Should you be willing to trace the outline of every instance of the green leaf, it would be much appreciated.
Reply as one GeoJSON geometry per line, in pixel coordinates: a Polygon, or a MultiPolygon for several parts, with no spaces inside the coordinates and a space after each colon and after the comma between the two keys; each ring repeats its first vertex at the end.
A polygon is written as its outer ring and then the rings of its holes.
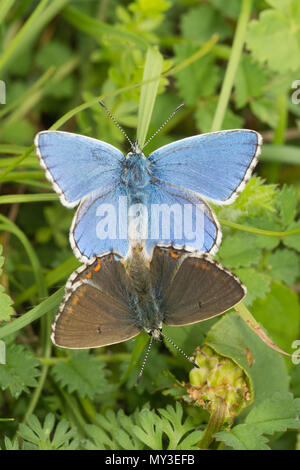
{"type": "Polygon", "coordinates": [[[300,399],[294,399],[291,393],[275,393],[272,397],[268,398],[263,402],[252,408],[252,409],[247,416],[245,422],[248,425],[254,425],[261,433],[272,434],[275,432],[282,432],[288,429],[300,429],[300,421],[299,417],[300,411],[300,399]]]}
{"type": "Polygon", "coordinates": [[[39,51],[36,56],[36,61],[39,67],[43,70],[47,70],[51,65],[55,64],[56,67],[63,65],[71,58],[72,54],[68,46],[62,42],[55,40],[51,40],[44,45],[39,51]]]}
{"type": "MultiPolygon", "coordinates": [[[[274,232],[280,232],[282,229],[279,223],[274,220],[275,213],[274,216],[257,217],[245,218],[242,223],[247,226],[253,227],[264,230],[274,232]]],[[[254,235],[254,242],[257,249],[263,249],[272,250],[277,247],[280,243],[279,237],[268,236],[262,235],[254,235]]]]}
{"type": "Polygon", "coordinates": [[[108,388],[106,377],[106,373],[104,369],[104,363],[95,360],[95,356],[91,355],[88,351],[72,351],[66,362],[61,361],[55,364],[52,371],[56,381],[58,381],[62,386],[67,387],[69,393],[73,393],[76,390],[81,397],[87,397],[91,398],[100,393],[107,392],[108,388]]]}
{"type": "Polygon", "coordinates": [[[12,143],[20,145],[29,145],[32,143],[34,136],[36,132],[36,129],[33,124],[26,120],[20,121],[11,123],[8,121],[1,126],[0,134],[2,142],[12,143]]]}
{"type": "Polygon", "coordinates": [[[19,447],[19,443],[17,438],[11,440],[6,436],[4,436],[4,440],[5,450],[20,450],[24,447],[21,445],[19,447]]]}
{"type": "Polygon", "coordinates": [[[6,321],[10,321],[12,315],[14,315],[14,310],[12,307],[13,302],[11,298],[6,294],[4,292],[4,287],[0,285],[0,322],[6,321]]]}
{"type": "Polygon", "coordinates": [[[209,5],[201,5],[194,8],[189,9],[188,12],[183,15],[181,21],[181,28],[183,36],[184,37],[189,40],[197,40],[203,42],[208,41],[213,34],[217,33],[222,40],[230,36],[231,30],[218,11],[213,8],[209,5]]]}
{"type": "Polygon", "coordinates": [[[35,387],[37,384],[36,378],[40,373],[38,369],[39,361],[31,354],[26,351],[24,347],[20,345],[11,344],[7,346],[6,355],[6,362],[4,365],[0,365],[0,388],[3,390],[9,389],[12,395],[16,398],[23,392],[29,392],[29,387],[35,387]]]}
{"type": "Polygon", "coordinates": [[[276,200],[279,208],[282,224],[285,226],[289,225],[293,222],[297,212],[297,206],[298,202],[297,195],[295,188],[291,186],[284,185],[280,192],[278,194],[276,200]]]}
{"type": "Polygon", "coordinates": [[[240,424],[234,427],[230,432],[224,431],[219,432],[215,436],[217,440],[222,440],[228,446],[240,450],[266,450],[270,448],[265,443],[269,440],[261,434],[272,434],[275,432],[283,432],[289,429],[299,429],[300,425],[300,399],[294,399],[291,393],[276,393],[266,399],[262,402],[252,408],[247,416],[244,424],[240,424]]]}
{"type": "Polygon", "coordinates": [[[284,392],[288,392],[289,380],[284,360],[282,356],[267,346],[247,325],[241,317],[234,313],[230,313],[225,315],[211,328],[206,337],[205,344],[211,347],[218,353],[230,358],[243,368],[252,381],[255,395],[255,403],[259,403],[277,391],[284,392]],[[252,359],[249,361],[250,355],[252,359]]]}
{"type": "Polygon", "coordinates": [[[250,181],[247,184],[243,192],[239,195],[234,204],[234,209],[240,210],[244,212],[249,216],[266,215],[266,212],[274,212],[276,203],[275,198],[277,191],[275,184],[265,184],[263,179],[259,177],[252,177],[250,181]]]}
{"type": "MultiPolygon", "coordinates": [[[[290,248],[292,248],[299,252],[300,252],[300,233],[289,236],[285,237],[284,237],[283,241],[284,245],[290,248]]],[[[287,227],[286,231],[293,230],[299,228],[300,228],[300,221],[296,221],[298,222],[294,222],[287,227]]]]}
{"type": "MultiPolygon", "coordinates": [[[[200,128],[202,132],[210,132],[214,116],[216,111],[217,106],[217,102],[215,99],[212,101],[204,102],[200,103],[198,108],[195,113],[195,116],[198,127],[200,128]]],[[[243,127],[243,118],[240,116],[234,113],[231,109],[227,108],[225,114],[221,129],[232,129],[239,128],[243,127]]]]}
{"type": "Polygon", "coordinates": [[[294,17],[288,16],[285,8],[283,11],[268,9],[261,12],[258,20],[253,20],[250,22],[247,36],[247,46],[252,52],[254,57],[261,62],[267,62],[269,66],[272,70],[283,72],[300,69],[300,37],[299,28],[295,26],[299,20],[299,11],[297,12],[298,18],[294,17]]]}
{"type": "Polygon", "coordinates": [[[273,7],[277,9],[289,17],[293,18],[294,18],[294,20],[297,15],[299,19],[300,11],[300,6],[298,0],[267,0],[267,4],[268,3],[273,7]]]}
{"type": "Polygon", "coordinates": [[[251,101],[250,106],[251,110],[256,117],[263,122],[267,123],[271,128],[275,129],[278,123],[278,112],[277,108],[276,101],[273,97],[263,96],[251,101]]]}
{"type": "Polygon", "coordinates": [[[246,233],[237,232],[236,234],[227,237],[223,241],[219,250],[218,255],[224,265],[231,268],[246,267],[257,264],[261,258],[261,252],[256,248],[255,243],[255,239],[246,233]]]}
{"type": "MultiPolygon", "coordinates": [[[[214,94],[221,80],[220,70],[218,66],[216,65],[214,57],[210,55],[206,55],[190,65],[176,74],[176,82],[180,95],[184,100],[186,105],[195,106],[200,97],[207,97],[214,94]]],[[[183,42],[175,46],[175,53],[177,62],[181,62],[188,58],[193,54],[198,51],[199,48],[187,42],[183,42]]]]}
{"type": "Polygon", "coordinates": [[[255,299],[260,298],[265,298],[266,294],[270,291],[270,281],[266,275],[252,268],[240,268],[235,270],[235,273],[247,288],[247,294],[243,302],[248,306],[252,304],[255,299]]]}
{"type": "Polygon", "coordinates": [[[145,63],[143,77],[143,81],[145,81],[158,77],[157,79],[143,85],[141,89],[141,93],[139,105],[137,132],[137,140],[141,149],[144,146],[149,126],[156,97],[160,80],[160,75],[162,71],[163,63],[163,58],[158,49],[152,48],[148,48],[145,63]]]}
{"type": "Polygon", "coordinates": [[[274,342],[281,348],[286,351],[291,352],[291,346],[293,341],[298,338],[299,325],[300,319],[300,308],[297,294],[280,283],[272,283],[270,292],[267,295],[265,299],[257,299],[253,304],[251,310],[253,315],[268,331],[274,342]]]}
{"type": "Polygon", "coordinates": [[[117,27],[104,22],[99,21],[97,18],[93,18],[80,12],[80,10],[70,6],[64,9],[63,15],[66,20],[76,28],[94,37],[99,40],[103,39],[103,35],[107,36],[112,39],[121,42],[128,42],[131,44],[144,50],[147,48],[147,42],[141,35],[129,32],[121,29],[117,27]]]}
{"type": "Polygon", "coordinates": [[[105,416],[101,415],[96,416],[97,425],[87,425],[86,429],[90,439],[87,444],[87,448],[93,450],[105,449],[118,450],[138,450],[142,449],[163,450],[194,450],[198,449],[197,444],[200,440],[202,435],[202,431],[193,431],[194,425],[191,418],[183,419],[183,410],[180,404],[177,402],[175,408],[169,405],[163,409],[158,409],[158,414],[146,406],[140,410],[136,410],[132,415],[126,416],[122,409],[115,413],[111,410],[107,411],[105,416]]]}
{"type": "Polygon", "coordinates": [[[240,0],[232,0],[225,2],[223,1],[225,0],[210,0],[210,1],[223,15],[233,19],[237,18],[240,12],[241,5],[240,0]]]}
{"type": "Polygon", "coordinates": [[[263,94],[264,89],[268,82],[268,77],[265,69],[258,63],[254,61],[250,55],[243,55],[240,61],[239,66],[236,77],[235,86],[235,97],[236,103],[238,108],[242,108],[249,102],[263,94]]]}
{"type": "Polygon", "coordinates": [[[38,418],[34,415],[30,415],[27,420],[27,424],[21,423],[19,427],[19,434],[23,440],[27,443],[33,444],[33,449],[46,450],[74,450],[78,448],[79,443],[77,439],[73,439],[76,437],[76,431],[70,429],[70,425],[64,418],[58,423],[53,436],[53,432],[55,425],[55,417],[53,413],[48,413],[45,418],[43,426],[41,424],[38,418]]]}
{"type": "Polygon", "coordinates": [[[143,410],[137,410],[130,416],[125,415],[124,410],[119,410],[116,414],[113,410],[109,410],[103,415],[97,415],[96,418],[97,425],[95,424],[86,426],[87,433],[90,439],[87,443],[87,449],[92,450],[103,450],[107,449],[116,450],[139,450],[144,448],[143,444],[132,432],[133,427],[139,418],[139,414],[143,412],[143,410]]]}
{"type": "Polygon", "coordinates": [[[269,450],[269,448],[265,443],[269,441],[266,437],[262,436],[260,431],[254,426],[250,426],[245,424],[239,424],[229,431],[222,431],[215,434],[215,438],[219,441],[223,441],[227,447],[231,447],[236,450],[269,450]]]}
{"type": "Polygon", "coordinates": [[[264,264],[270,276],[276,281],[283,281],[285,284],[290,285],[294,283],[300,274],[300,263],[299,259],[295,255],[295,253],[288,249],[277,249],[277,250],[269,254],[265,260],[264,264]]]}

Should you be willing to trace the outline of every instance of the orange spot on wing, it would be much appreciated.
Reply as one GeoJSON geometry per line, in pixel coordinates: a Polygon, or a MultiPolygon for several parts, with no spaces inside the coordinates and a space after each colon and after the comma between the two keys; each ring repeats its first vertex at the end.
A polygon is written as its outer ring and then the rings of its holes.
{"type": "Polygon", "coordinates": [[[175,258],[176,259],[180,257],[180,254],[177,253],[171,249],[170,248],[170,253],[171,257],[175,258]]]}
{"type": "Polygon", "coordinates": [[[73,304],[76,305],[77,305],[77,304],[79,300],[79,296],[75,296],[73,300],[73,304]]]}
{"type": "Polygon", "coordinates": [[[87,273],[86,277],[89,278],[91,278],[92,274],[92,272],[88,272],[90,273],[87,273]]]}
{"type": "Polygon", "coordinates": [[[95,272],[98,272],[100,270],[101,266],[101,261],[99,258],[96,266],[94,269],[95,272]]]}

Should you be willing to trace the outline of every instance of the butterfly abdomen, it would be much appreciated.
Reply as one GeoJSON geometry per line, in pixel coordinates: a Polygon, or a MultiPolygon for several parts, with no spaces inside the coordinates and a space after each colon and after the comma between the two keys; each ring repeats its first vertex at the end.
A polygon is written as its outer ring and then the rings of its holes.
{"type": "Polygon", "coordinates": [[[159,328],[162,321],[162,315],[154,291],[152,284],[148,260],[144,256],[143,251],[133,247],[132,255],[128,261],[126,268],[132,283],[135,295],[134,302],[134,307],[137,317],[139,325],[149,331],[159,328]]]}

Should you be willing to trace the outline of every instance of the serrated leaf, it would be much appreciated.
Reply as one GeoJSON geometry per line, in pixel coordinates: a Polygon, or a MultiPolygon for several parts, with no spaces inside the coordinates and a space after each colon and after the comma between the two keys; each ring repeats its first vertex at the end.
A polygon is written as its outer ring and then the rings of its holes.
{"type": "Polygon", "coordinates": [[[261,433],[272,434],[275,432],[282,432],[288,429],[300,429],[299,406],[300,399],[295,400],[291,393],[276,393],[271,397],[254,407],[250,411],[246,418],[245,423],[248,425],[254,425],[261,433]]]}
{"type": "MultiPolygon", "coordinates": [[[[292,248],[299,252],[300,252],[300,231],[299,233],[285,237],[284,236],[283,241],[284,245],[290,248],[292,248]]],[[[300,221],[297,221],[288,226],[286,230],[288,231],[298,229],[300,229],[300,221]]]]}
{"type": "Polygon", "coordinates": [[[243,192],[239,196],[236,200],[234,204],[234,208],[242,211],[246,212],[248,216],[255,216],[262,215],[266,216],[266,212],[274,212],[276,203],[275,198],[277,192],[275,184],[265,184],[263,179],[259,177],[252,177],[250,181],[247,184],[243,192]]]}
{"type": "MultiPolygon", "coordinates": [[[[264,218],[260,217],[255,217],[247,218],[243,219],[243,225],[244,225],[272,232],[281,231],[281,227],[279,223],[273,218],[264,216],[264,218]]],[[[273,250],[275,248],[281,243],[279,237],[266,235],[262,235],[253,235],[254,239],[255,246],[259,249],[273,250]]]]}
{"type": "Polygon", "coordinates": [[[11,320],[11,316],[15,313],[13,307],[12,309],[13,302],[9,295],[5,294],[3,291],[3,286],[0,286],[0,322],[6,321],[10,321],[11,320]]]}
{"type": "Polygon", "coordinates": [[[300,308],[297,294],[280,283],[272,283],[270,292],[266,295],[265,299],[256,299],[252,305],[251,311],[256,320],[266,328],[273,340],[279,347],[286,351],[293,352],[291,349],[292,342],[298,338],[300,314],[300,308]]]}
{"type": "Polygon", "coordinates": [[[69,393],[78,392],[79,396],[92,398],[99,393],[107,392],[108,388],[106,377],[106,373],[104,369],[104,364],[95,360],[95,356],[91,355],[88,351],[73,351],[66,362],[58,362],[53,368],[52,372],[56,380],[61,383],[62,386],[67,387],[69,393]]]}
{"type": "Polygon", "coordinates": [[[261,62],[267,62],[269,66],[272,70],[283,72],[290,70],[297,70],[300,66],[300,54],[299,29],[294,27],[294,23],[298,20],[294,17],[289,17],[286,10],[283,11],[268,9],[261,12],[258,20],[252,20],[249,25],[246,41],[248,46],[255,58],[261,62]]]}
{"type": "MultiPolygon", "coordinates": [[[[206,55],[176,74],[177,81],[176,82],[180,95],[184,100],[187,105],[194,106],[201,97],[207,97],[214,94],[221,80],[220,69],[216,64],[214,58],[210,55],[206,55]]],[[[198,47],[187,42],[183,42],[175,46],[175,52],[177,61],[180,62],[188,58],[198,50],[198,47]]]]}
{"type": "Polygon", "coordinates": [[[265,69],[258,63],[254,61],[250,55],[243,55],[240,61],[239,66],[236,77],[235,86],[235,98],[238,109],[239,108],[245,107],[247,103],[258,97],[262,95],[265,87],[268,82],[268,77],[265,69]]]}
{"type": "Polygon", "coordinates": [[[218,253],[218,257],[226,267],[234,268],[243,267],[248,267],[252,265],[258,264],[262,256],[261,251],[256,248],[254,238],[245,233],[237,232],[236,234],[226,237],[222,243],[218,253]]]}
{"type": "Polygon", "coordinates": [[[285,284],[290,285],[294,283],[298,277],[300,273],[300,264],[299,260],[295,255],[295,253],[288,249],[278,249],[274,252],[269,254],[265,260],[265,267],[269,275],[276,281],[283,281],[285,284]]]}
{"type": "Polygon", "coordinates": [[[9,389],[12,395],[17,398],[23,391],[27,392],[29,391],[28,387],[34,387],[37,383],[36,378],[41,373],[38,369],[39,361],[26,351],[24,347],[20,345],[11,344],[7,346],[6,355],[6,362],[4,365],[0,365],[0,388],[3,390],[9,389]]]}
{"type": "Polygon", "coordinates": [[[231,447],[236,450],[269,450],[270,448],[265,444],[269,441],[266,437],[262,436],[261,432],[254,426],[247,425],[243,424],[239,424],[229,431],[222,431],[215,434],[215,438],[219,441],[223,441],[227,447],[231,447]]]}
{"type": "Polygon", "coordinates": [[[250,106],[251,110],[256,117],[261,121],[267,123],[271,128],[275,129],[278,123],[278,112],[277,108],[276,101],[273,96],[262,96],[250,102],[250,106]]]}
{"type": "MultiPolygon", "coordinates": [[[[211,130],[212,123],[216,110],[217,105],[217,101],[215,100],[201,103],[196,111],[195,116],[198,128],[201,129],[201,132],[210,132],[211,130]]],[[[237,129],[243,127],[243,118],[240,116],[234,113],[231,109],[227,107],[222,125],[222,129],[237,129]]]]}
{"type": "Polygon", "coordinates": [[[247,294],[243,302],[248,306],[252,304],[255,299],[260,298],[264,298],[270,290],[270,281],[266,275],[252,268],[240,268],[235,270],[235,273],[247,288],[247,294]]]}
{"type": "Polygon", "coordinates": [[[183,15],[181,21],[181,28],[183,36],[184,37],[190,40],[197,40],[203,42],[208,41],[213,34],[217,33],[220,39],[224,39],[230,35],[231,30],[218,11],[213,8],[209,5],[201,5],[194,8],[189,9],[188,12],[183,15]]]}
{"type": "Polygon", "coordinates": [[[284,185],[280,192],[278,194],[276,198],[280,213],[282,224],[286,226],[292,223],[296,215],[297,211],[297,202],[298,204],[297,194],[294,187],[290,186],[284,185]]]}

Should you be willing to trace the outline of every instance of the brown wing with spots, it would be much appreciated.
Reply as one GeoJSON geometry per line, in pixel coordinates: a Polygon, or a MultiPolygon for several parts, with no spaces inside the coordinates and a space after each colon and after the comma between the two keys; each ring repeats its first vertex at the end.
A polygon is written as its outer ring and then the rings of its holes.
{"type": "Polygon", "coordinates": [[[168,325],[175,326],[191,324],[202,321],[220,314],[231,308],[242,300],[246,293],[246,289],[238,278],[213,260],[208,255],[204,255],[197,257],[190,256],[184,259],[165,293],[162,300],[161,307],[164,317],[163,322],[168,325]]]}
{"type": "Polygon", "coordinates": [[[70,276],[66,288],[66,294],[52,327],[52,340],[57,346],[74,349],[99,347],[125,341],[135,336],[142,330],[138,324],[131,301],[132,288],[124,266],[120,261],[115,261],[113,254],[101,258],[97,258],[92,264],[79,269],[70,276]]]}
{"type": "Polygon", "coordinates": [[[177,250],[172,247],[165,247],[155,246],[152,257],[150,265],[151,280],[154,291],[157,299],[162,299],[166,291],[173,279],[187,253],[185,250],[177,250]]]}

